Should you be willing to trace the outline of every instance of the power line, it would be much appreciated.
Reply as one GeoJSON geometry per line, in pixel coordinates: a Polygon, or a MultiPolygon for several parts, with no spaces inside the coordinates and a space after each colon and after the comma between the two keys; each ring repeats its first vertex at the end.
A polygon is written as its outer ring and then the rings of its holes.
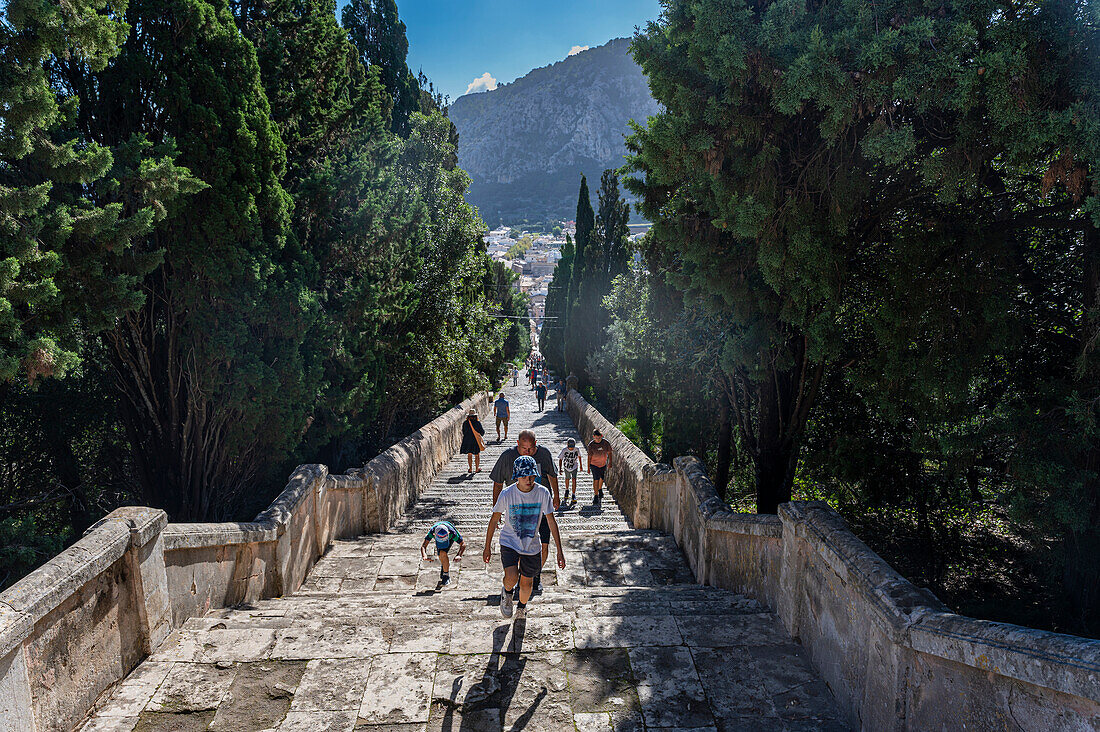
{"type": "Polygon", "coordinates": [[[543,320],[558,319],[558,316],[546,316],[542,317],[532,316],[518,316],[494,314],[488,314],[491,317],[507,319],[530,320],[534,319],[543,320]]]}

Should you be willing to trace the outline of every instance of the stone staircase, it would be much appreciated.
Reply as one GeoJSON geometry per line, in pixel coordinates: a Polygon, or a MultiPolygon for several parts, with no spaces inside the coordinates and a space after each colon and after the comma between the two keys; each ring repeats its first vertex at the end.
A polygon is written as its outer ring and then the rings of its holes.
{"type": "Polygon", "coordinates": [[[507,389],[513,410],[508,443],[497,444],[491,417],[485,420],[488,447],[479,474],[467,474],[465,456],[455,456],[391,533],[338,542],[320,559],[297,594],[192,618],[101,701],[81,729],[85,732],[264,730],[316,732],[452,730],[846,730],[832,696],[776,616],[750,598],[696,584],[675,541],[660,532],[633,530],[606,490],[601,506],[593,505],[590,477],[581,474],[579,500],[557,512],[567,553],[565,570],[547,567],[543,576],[544,593],[531,601],[526,620],[503,620],[498,605],[501,573],[497,556],[487,568],[480,559],[490,507],[489,469],[522,428],[531,428],[555,456],[568,437],[579,438],[565,412],[536,412],[533,392],[521,386],[507,389]],[[440,589],[438,562],[421,562],[418,549],[429,526],[441,517],[453,521],[469,543],[465,558],[452,566],[450,585],[440,589]]]}

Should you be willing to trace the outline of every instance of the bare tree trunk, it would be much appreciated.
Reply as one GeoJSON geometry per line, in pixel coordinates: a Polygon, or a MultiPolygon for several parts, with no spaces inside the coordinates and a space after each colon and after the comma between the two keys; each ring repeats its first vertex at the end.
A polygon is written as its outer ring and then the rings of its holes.
{"type": "Polygon", "coordinates": [[[121,396],[120,415],[132,446],[145,504],[165,509],[174,521],[209,521],[225,513],[227,505],[257,474],[256,456],[249,451],[235,452],[226,436],[239,415],[229,406],[211,403],[211,385],[203,383],[203,374],[217,374],[224,364],[199,364],[186,346],[182,321],[166,288],[169,277],[164,266],[147,281],[145,302],[141,309],[123,318],[118,327],[106,336],[117,386],[121,396]]]}
{"type": "Polygon", "coordinates": [[[787,344],[788,353],[793,357],[793,367],[782,370],[774,368],[775,354],[765,354],[769,364],[762,370],[762,376],[751,379],[745,374],[727,374],[727,395],[742,442],[753,463],[757,496],[757,512],[775,514],[781,503],[790,501],[802,436],[824,372],[824,365],[808,361],[805,337],[795,336],[787,344]]]}

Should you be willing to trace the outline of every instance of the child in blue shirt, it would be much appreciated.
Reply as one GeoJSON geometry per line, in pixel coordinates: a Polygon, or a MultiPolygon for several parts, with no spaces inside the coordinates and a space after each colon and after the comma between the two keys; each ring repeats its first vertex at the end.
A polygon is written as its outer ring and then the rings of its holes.
{"type": "Polygon", "coordinates": [[[454,560],[459,561],[465,550],[466,545],[461,535],[449,521],[440,521],[433,525],[427,534],[421,547],[421,556],[423,561],[433,561],[433,557],[427,553],[427,548],[430,541],[434,540],[441,564],[440,577],[440,585],[445,586],[449,584],[449,575],[450,561],[449,552],[454,543],[458,542],[459,548],[454,560]]]}

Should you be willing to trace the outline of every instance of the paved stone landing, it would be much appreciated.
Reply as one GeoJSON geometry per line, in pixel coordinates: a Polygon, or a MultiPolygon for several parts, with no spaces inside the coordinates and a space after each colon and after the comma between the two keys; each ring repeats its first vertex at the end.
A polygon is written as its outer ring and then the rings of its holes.
{"type": "Polygon", "coordinates": [[[676,544],[664,533],[633,530],[607,492],[601,506],[592,505],[591,481],[582,474],[579,502],[558,512],[566,548],[566,569],[544,571],[545,593],[530,603],[527,620],[504,620],[499,611],[500,571],[496,551],[488,572],[480,557],[490,506],[489,468],[522,427],[531,427],[554,454],[575,431],[565,413],[535,411],[534,393],[522,387],[508,389],[513,414],[508,444],[496,444],[492,421],[486,420],[489,442],[481,473],[467,474],[465,456],[456,456],[392,533],[336,543],[316,565],[298,594],[193,618],[102,700],[82,732],[174,731],[381,732],[531,730],[594,732],[606,730],[846,730],[831,694],[776,616],[749,598],[696,584],[676,544]],[[431,522],[444,517],[453,520],[468,540],[467,557],[452,567],[450,586],[439,588],[438,562],[420,562],[418,548],[431,522]]]}

